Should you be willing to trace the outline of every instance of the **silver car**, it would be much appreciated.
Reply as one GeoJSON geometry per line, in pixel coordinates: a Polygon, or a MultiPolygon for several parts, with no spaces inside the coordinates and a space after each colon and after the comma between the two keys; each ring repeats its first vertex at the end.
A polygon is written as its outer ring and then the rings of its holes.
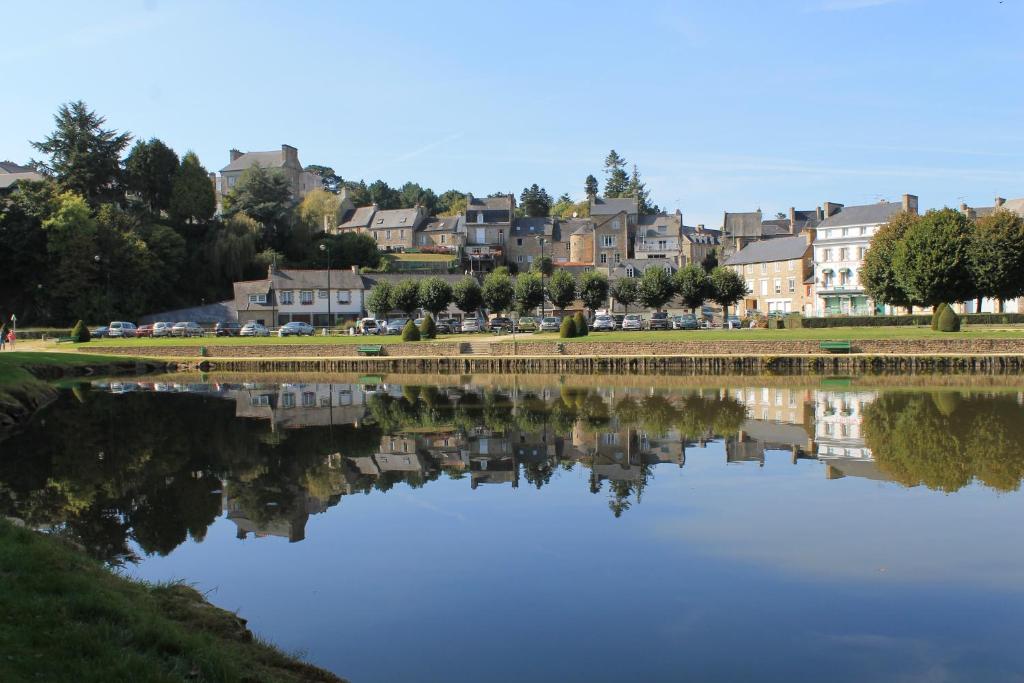
{"type": "Polygon", "coordinates": [[[136,328],[135,324],[130,322],[114,321],[109,324],[107,334],[108,337],[136,337],[136,328]]]}
{"type": "Polygon", "coordinates": [[[389,322],[386,329],[388,335],[399,335],[407,323],[409,319],[401,318],[389,322]]]}
{"type": "Polygon", "coordinates": [[[638,314],[626,314],[622,323],[622,331],[639,331],[643,329],[643,318],[638,314]]]}
{"type": "Polygon", "coordinates": [[[541,321],[539,327],[539,332],[556,332],[560,331],[561,321],[558,317],[544,317],[541,321]]]}
{"type": "Polygon", "coordinates": [[[478,319],[474,318],[467,318],[462,322],[461,329],[462,333],[479,332],[481,329],[480,324],[478,319]]]}
{"type": "Polygon", "coordinates": [[[615,322],[613,317],[609,315],[596,315],[591,325],[591,329],[594,331],[614,331],[615,327],[615,322]]]}
{"type": "Polygon", "coordinates": [[[204,332],[202,327],[198,323],[192,322],[177,322],[171,329],[171,335],[178,337],[188,337],[203,336],[204,332]]]}
{"type": "Polygon", "coordinates": [[[262,324],[255,322],[248,322],[239,330],[239,336],[264,337],[268,337],[270,334],[269,330],[262,324]]]}

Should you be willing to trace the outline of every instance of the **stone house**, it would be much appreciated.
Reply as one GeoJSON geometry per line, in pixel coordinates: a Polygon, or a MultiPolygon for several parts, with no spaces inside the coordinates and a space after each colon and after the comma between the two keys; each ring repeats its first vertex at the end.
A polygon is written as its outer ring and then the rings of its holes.
{"type": "Polygon", "coordinates": [[[567,236],[569,253],[567,263],[576,264],[584,264],[593,266],[595,262],[594,221],[589,218],[573,218],[561,224],[562,234],[567,236]]]}
{"type": "Polygon", "coordinates": [[[608,216],[591,217],[594,223],[594,262],[596,266],[610,269],[616,264],[631,257],[630,227],[631,223],[635,226],[635,218],[630,216],[625,210],[608,216]]]}
{"type": "Polygon", "coordinates": [[[695,226],[683,226],[680,241],[680,265],[685,266],[691,264],[701,265],[709,255],[717,253],[720,247],[720,231],[706,229],[702,223],[695,226]]]}
{"type": "Polygon", "coordinates": [[[234,189],[244,172],[253,166],[257,165],[265,169],[277,169],[287,179],[294,198],[300,199],[313,190],[323,186],[319,174],[305,171],[298,158],[298,149],[288,145],[282,145],[280,150],[244,153],[236,149],[229,150],[229,164],[220,170],[220,177],[216,187],[218,196],[225,195],[234,189]]]}
{"type": "Polygon", "coordinates": [[[234,302],[240,324],[255,321],[272,328],[291,322],[306,322],[319,327],[360,318],[364,310],[364,292],[368,287],[356,267],[346,270],[323,270],[277,269],[271,266],[265,279],[234,283],[234,302]]]}
{"type": "Polygon", "coordinates": [[[515,199],[513,194],[484,198],[477,198],[467,193],[467,205],[463,215],[466,232],[465,258],[472,270],[489,270],[505,262],[506,244],[515,220],[515,199]]]}
{"type": "Polygon", "coordinates": [[[724,264],[742,276],[747,286],[748,294],[739,304],[738,313],[742,315],[754,313],[762,314],[799,312],[810,316],[814,304],[811,285],[804,284],[814,269],[813,229],[800,235],[756,241],[749,244],[726,259],[724,264]]]}
{"type": "Polygon", "coordinates": [[[639,204],[637,198],[633,197],[625,198],[613,198],[591,197],[590,202],[590,217],[598,221],[617,215],[622,212],[626,213],[626,225],[628,230],[632,231],[637,225],[639,217],[639,204]]]}
{"type": "Polygon", "coordinates": [[[413,246],[415,241],[414,234],[420,230],[427,221],[427,213],[424,207],[419,206],[409,209],[377,210],[372,217],[369,230],[379,248],[384,251],[403,251],[413,246]]]}
{"type": "Polygon", "coordinates": [[[553,263],[557,260],[568,261],[568,244],[562,240],[559,219],[550,217],[527,217],[516,219],[509,239],[506,259],[509,265],[513,264],[521,271],[529,270],[535,262],[543,256],[550,258],[553,263]]]}
{"type": "Polygon", "coordinates": [[[461,215],[452,217],[429,218],[415,235],[415,246],[419,248],[448,251],[456,254],[465,245],[466,235],[464,217],[461,215]]]}
{"type": "Polygon", "coordinates": [[[638,217],[633,250],[635,259],[662,259],[667,260],[678,266],[683,265],[682,256],[682,236],[683,226],[681,212],[677,210],[674,214],[667,214],[647,215],[638,217]]]}
{"type": "Polygon", "coordinates": [[[372,206],[358,207],[346,207],[338,213],[340,213],[339,224],[335,227],[335,232],[341,232],[350,231],[362,233],[369,233],[372,225],[374,217],[378,210],[377,204],[370,205],[372,206]]]}

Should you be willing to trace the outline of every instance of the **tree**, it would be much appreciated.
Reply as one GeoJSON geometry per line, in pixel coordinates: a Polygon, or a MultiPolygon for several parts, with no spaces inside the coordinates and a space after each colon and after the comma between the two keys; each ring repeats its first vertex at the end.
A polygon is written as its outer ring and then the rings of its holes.
{"type": "Polygon", "coordinates": [[[70,192],[64,192],[59,199],[59,204],[54,214],[42,223],[47,235],[47,250],[49,258],[48,277],[46,289],[53,317],[59,320],[78,319],[98,321],[107,310],[105,295],[110,293],[98,286],[100,265],[95,258],[99,254],[97,225],[84,198],[70,192]],[[97,296],[101,291],[105,296],[97,296]]]}
{"type": "Polygon", "coordinates": [[[540,187],[535,183],[528,188],[524,188],[520,196],[520,205],[527,217],[545,217],[549,215],[552,203],[552,199],[545,189],[540,187]]]}
{"type": "Polygon", "coordinates": [[[419,287],[417,282],[412,279],[407,279],[399,282],[393,289],[393,307],[401,311],[408,317],[412,317],[419,306],[419,287]]]}
{"type": "Polygon", "coordinates": [[[879,228],[873,237],[864,259],[864,264],[860,272],[860,279],[864,283],[866,294],[877,303],[910,308],[913,303],[897,278],[894,262],[897,249],[909,227],[921,219],[916,213],[900,212],[879,228]]]}
{"type": "Polygon", "coordinates": [[[307,229],[309,234],[316,234],[336,228],[339,206],[339,197],[325,189],[317,188],[308,193],[297,206],[300,221],[307,229]]]}
{"type": "Polygon", "coordinates": [[[604,164],[604,171],[606,175],[604,197],[609,198],[618,198],[626,196],[629,188],[630,180],[625,170],[626,164],[626,160],[618,154],[613,148],[606,157],[604,164]]]}
{"type": "Polygon", "coordinates": [[[54,177],[62,189],[77,194],[94,206],[104,201],[114,200],[123,195],[119,183],[121,177],[120,160],[121,154],[132,138],[130,134],[102,128],[106,120],[89,109],[81,100],[61,105],[55,117],[56,130],[41,142],[31,143],[34,148],[50,157],[47,162],[32,161],[35,165],[54,177]]]}
{"type": "Polygon", "coordinates": [[[707,274],[712,272],[719,264],[716,250],[712,249],[705,256],[701,262],[701,266],[707,274]]]}
{"type": "Polygon", "coordinates": [[[443,193],[438,197],[437,204],[437,210],[439,216],[447,217],[461,215],[466,209],[467,205],[467,201],[465,193],[452,189],[443,193]]]}
{"type": "Polygon", "coordinates": [[[261,224],[266,232],[276,232],[286,225],[293,203],[290,186],[285,176],[277,169],[265,169],[258,165],[254,165],[244,171],[235,187],[224,199],[224,214],[229,217],[239,213],[243,213],[261,224]]]}
{"type": "Polygon", "coordinates": [[[335,172],[333,168],[326,166],[313,164],[305,166],[305,170],[319,175],[323,189],[331,193],[338,193],[343,184],[343,180],[335,172]]]}
{"type": "Polygon", "coordinates": [[[214,188],[207,171],[193,152],[189,151],[183,157],[173,180],[170,200],[168,208],[171,216],[175,221],[183,223],[203,223],[212,218],[216,210],[216,196],[214,188]]]}
{"type": "Polygon", "coordinates": [[[971,269],[970,253],[972,237],[972,226],[969,220],[958,211],[949,208],[936,211],[931,211],[908,227],[896,250],[894,258],[894,267],[899,284],[913,302],[927,306],[970,300],[975,294],[976,290],[971,269]]]}
{"type": "Polygon", "coordinates": [[[971,250],[971,265],[977,285],[979,295],[996,299],[999,303],[999,312],[1003,312],[1003,301],[1024,295],[1024,218],[1013,212],[998,208],[994,213],[976,220],[971,250]]]}
{"type": "Polygon", "coordinates": [[[487,275],[484,281],[482,292],[483,302],[490,311],[497,314],[509,310],[514,300],[514,289],[511,277],[505,272],[497,269],[487,275]]]}
{"type": "Polygon", "coordinates": [[[401,332],[401,338],[403,342],[416,342],[421,340],[421,334],[419,328],[415,325],[413,320],[409,319],[405,324],[401,332]]]}
{"type": "Polygon", "coordinates": [[[390,187],[385,181],[378,179],[369,185],[367,189],[369,196],[369,203],[373,203],[377,204],[379,208],[387,210],[401,208],[401,199],[398,190],[390,187]]]}
{"type": "Polygon", "coordinates": [[[366,308],[378,318],[386,318],[391,310],[395,309],[393,287],[388,281],[378,281],[370,291],[366,299],[366,308]]]}
{"type": "Polygon", "coordinates": [[[578,287],[578,294],[585,306],[593,312],[607,305],[609,293],[609,282],[607,278],[604,274],[594,271],[590,271],[582,274],[579,280],[578,287]]]}
{"type": "Polygon", "coordinates": [[[588,174],[585,180],[584,189],[585,196],[589,199],[595,198],[599,192],[599,187],[597,179],[592,174],[588,174]]]}
{"type": "Polygon", "coordinates": [[[423,206],[429,215],[435,215],[438,205],[438,198],[432,190],[428,188],[424,189],[419,184],[412,182],[406,182],[398,192],[398,200],[401,208],[413,208],[417,206],[423,206]]]}
{"type": "Polygon", "coordinates": [[[556,270],[548,281],[546,289],[547,297],[559,311],[563,311],[573,303],[576,299],[576,282],[572,275],[566,270],[556,270]]]}
{"type": "Polygon", "coordinates": [[[549,278],[554,272],[554,265],[552,259],[548,256],[544,256],[536,259],[533,263],[530,270],[549,278]]]}
{"type": "Polygon", "coordinates": [[[559,335],[560,338],[573,338],[577,336],[577,331],[574,316],[564,316],[561,321],[559,335]]]}
{"type": "Polygon", "coordinates": [[[656,266],[650,266],[643,273],[639,281],[638,294],[638,300],[645,307],[660,311],[663,306],[670,301],[675,294],[675,288],[672,276],[663,268],[656,266]]]}
{"type": "Polygon", "coordinates": [[[475,278],[471,276],[467,276],[453,286],[453,301],[457,308],[467,314],[472,314],[479,310],[483,304],[483,297],[481,287],[475,278]]]}
{"type": "Polygon", "coordinates": [[[159,213],[169,209],[172,195],[174,181],[179,169],[179,160],[177,154],[169,147],[157,138],[152,138],[147,141],[137,141],[125,161],[124,177],[127,190],[136,194],[144,201],[153,213],[159,213]]]}
{"type": "Polygon", "coordinates": [[[440,277],[434,276],[422,280],[419,285],[419,306],[435,316],[448,308],[453,298],[452,288],[447,281],[440,277]]]}
{"type": "Polygon", "coordinates": [[[710,298],[723,307],[723,314],[727,319],[729,306],[735,305],[749,293],[746,284],[740,275],[730,268],[719,266],[713,270],[710,276],[711,289],[710,298]]]}
{"type": "Polygon", "coordinates": [[[570,218],[575,211],[576,205],[568,194],[563,193],[554,204],[551,205],[549,215],[560,218],[570,218]]]}
{"type": "Polygon", "coordinates": [[[527,315],[541,305],[544,299],[544,290],[541,278],[534,272],[521,273],[516,278],[514,288],[514,295],[515,309],[522,315],[527,315]]]}
{"type": "Polygon", "coordinates": [[[623,306],[625,311],[628,313],[629,306],[637,301],[639,284],[635,278],[627,277],[618,279],[611,283],[610,290],[611,297],[617,302],[623,306]]]}
{"type": "Polygon", "coordinates": [[[636,197],[638,202],[638,210],[641,215],[653,215],[659,213],[660,209],[657,205],[651,203],[649,197],[650,193],[646,188],[646,184],[642,182],[638,169],[634,162],[628,186],[624,196],[636,197]]]}
{"type": "Polygon", "coordinates": [[[704,302],[710,298],[712,293],[711,282],[707,272],[700,266],[690,264],[677,272],[674,277],[675,288],[686,307],[695,312],[703,306],[704,302]]]}
{"type": "Polygon", "coordinates": [[[587,336],[589,332],[586,319],[582,312],[577,312],[573,317],[577,336],[587,336]]]}
{"type": "Polygon", "coordinates": [[[419,330],[421,338],[426,339],[435,339],[437,335],[437,327],[432,314],[431,313],[427,313],[420,325],[419,330]]]}

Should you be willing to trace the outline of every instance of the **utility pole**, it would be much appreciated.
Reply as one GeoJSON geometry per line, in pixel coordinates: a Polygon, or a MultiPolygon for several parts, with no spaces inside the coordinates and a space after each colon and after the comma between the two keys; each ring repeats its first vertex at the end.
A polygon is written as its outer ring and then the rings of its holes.
{"type": "Polygon", "coordinates": [[[331,270],[330,247],[325,243],[321,243],[320,250],[326,252],[327,268],[327,295],[328,323],[327,328],[333,328],[332,312],[331,307],[331,270]]]}

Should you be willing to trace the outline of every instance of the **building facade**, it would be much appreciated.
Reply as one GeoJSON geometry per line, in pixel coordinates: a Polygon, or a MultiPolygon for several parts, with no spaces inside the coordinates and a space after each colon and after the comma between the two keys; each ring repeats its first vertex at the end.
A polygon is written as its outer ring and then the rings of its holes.
{"type": "Polygon", "coordinates": [[[294,198],[300,199],[313,190],[323,186],[319,175],[305,170],[299,161],[297,148],[287,145],[282,145],[280,150],[244,153],[236,149],[229,150],[229,164],[220,170],[220,178],[215,182],[218,196],[226,195],[235,188],[244,172],[250,168],[257,165],[265,169],[274,169],[282,174],[287,180],[294,198]]]}
{"type": "Polygon", "coordinates": [[[813,272],[813,231],[809,230],[802,235],[751,242],[727,259],[724,264],[742,276],[747,286],[748,294],[738,305],[738,312],[742,315],[798,312],[809,316],[814,303],[810,288],[805,282],[813,272]]]}

